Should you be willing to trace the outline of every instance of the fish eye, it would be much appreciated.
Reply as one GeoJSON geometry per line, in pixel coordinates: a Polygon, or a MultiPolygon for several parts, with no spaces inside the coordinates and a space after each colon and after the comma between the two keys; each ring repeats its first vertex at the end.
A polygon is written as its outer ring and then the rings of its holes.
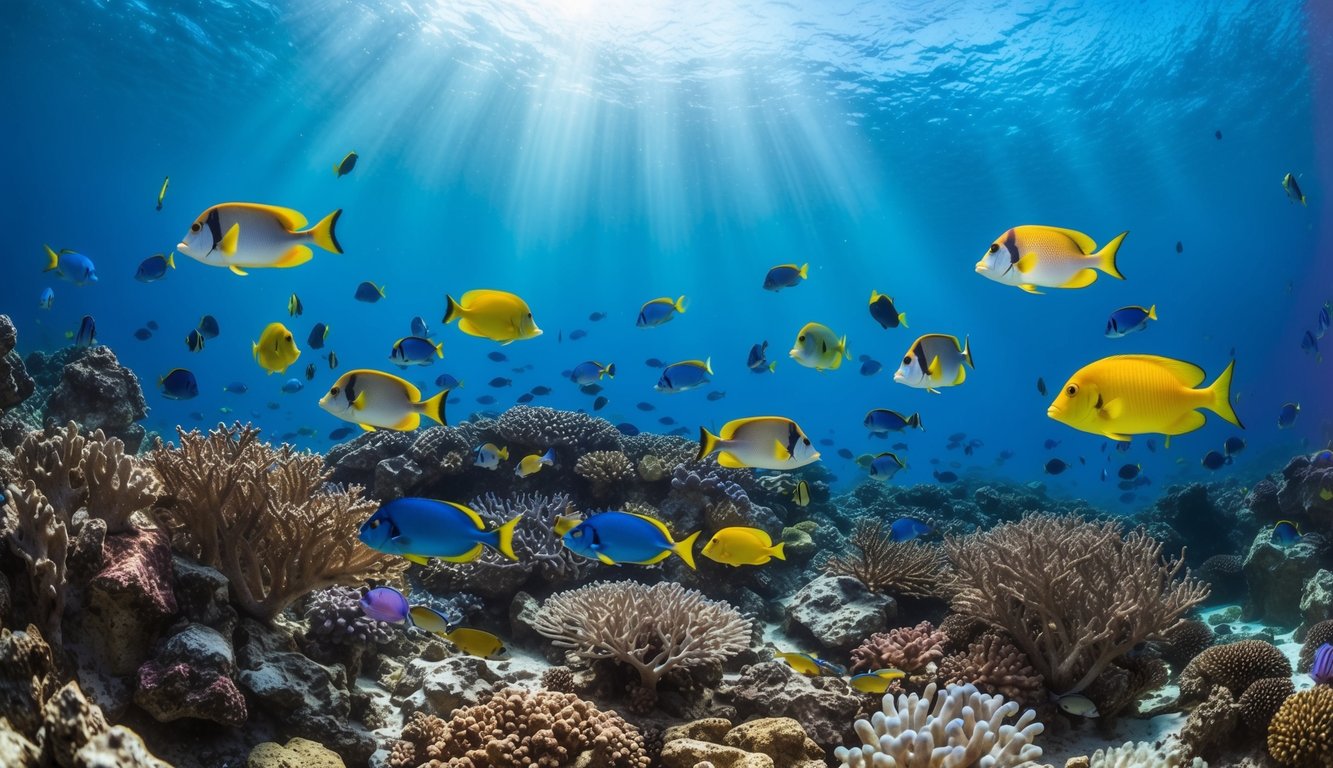
{"type": "Polygon", "coordinates": [[[998,242],[990,244],[989,252],[993,254],[999,250],[1000,246],[998,242]]]}
{"type": "Polygon", "coordinates": [[[293,337],[289,334],[288,333],[285,337],[285,341],[289,341],[288,342],[292,341],[293,337]]]}
{"type": "Polygon", "coordinates": [[[335,386],[330,390],[330,394],[335,396],[338,395],[339,391],[339,387],[335,386]]]}
{"type": "Polygon", "coordinates": [[[1071,384],[1066,388],[1065,392],[1068,397],[1073,397],[1077,394],[1078,390],[1078,385],[1071,384]]]}
{"type": "Polygon", "coordinates": [[[809,438],[803,438],[802,441],[803,445],[807,446],[808,448],[811,444],[809,438]]]}
{"type": "Polygon", "coordinates": [[[201,226],[199,222],[196,222],[191,225],[191,231],[196,233],[200,230],[201,226]]]}
{"type": "Polygon", "coordinates": [[[805,335],[799,335],[798,337],[798,341],[800,342],[804,342],[806,338],[805,335]]]}
{"type": "Polygon", "coordinates": [[[903,364],[906,365],[910,365],[912,361],[912,359],[911,355],[910,355],[903,357],[903,364]]]}
{"type": "Polygon", "coordinates": [[[375,529],[379,527],[381,521],[376,519],[377,520],[371,520],[368,524],[371,529],[375,529]]]}

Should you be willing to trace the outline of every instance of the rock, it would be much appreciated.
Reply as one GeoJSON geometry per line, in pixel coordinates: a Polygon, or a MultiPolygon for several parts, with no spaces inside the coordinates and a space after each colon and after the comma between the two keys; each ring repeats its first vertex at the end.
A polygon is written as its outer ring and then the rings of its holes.
{"type": "Polygon", "coordinates": [[[1319,622],[1333,618],[1333,572],[1321,568],[1306,584],[1302,592],[1299,608],[1304,624],[1304,628],[1308,628],[1319,622]]]}
{"type": "Polygon", "coordinates": [[[1089,768],[1090,764],[1090,758],[1087,756],[1080,756],[1071,758],[1066,761],[1065,768],[1089,768]]]}
{"type": "Polygon", "coordinates": [[[25,737],[34,739],[42,722],[41,709],[60,686],[59,679],[55,672],[52,651],[35,626],[29,625],[25,631],[0,630],[0,720],[7,720],[12,728],[25,737]]]}
{"type": "Polygon", "coordinates": [[[206,720],[226,726],[240,726],[247,720],[247,710],[245,701],[234,681],[235,661],[230,641],[212,628],[199,624],[190,624],[169,639],[155,658],[142,665],[138,671],[134,702],[159,721],[167,722],[183,718],[206,720]]]}
{"type": "Polygon", "coordinates": [[[1285,548],[1272,544],[1268,531],[1260,531],[1252,543],[1245,560],[1243,571],[1249,587],[1249,596],[1242,615],[1248,620],[1259,620],[1294,628],[1303,619],[1300,604],[1304,586],[1320,570],[1320,558],[1318,548],[1307,540],[1285,548]]]}
{"type": "Polygon", "coordinates": [[[7,410],[20,404],[33,394],[36,385],[34,380],[28,373],[22,359],[15,350],[17,342],[17,330],[8,315],[0,315],[0,410],[7,410]]]}
{"type": "Polygon", "coordinates": [[[85,511],[80,510],[74,517],[73,535],[70,540],[66,563],[70,582],[82,583],[101,570],[105,564],[104,544],[107,533],[107,523],[102,519],[88,517],[85,511]]]}
{"type": "Polygon", "coordinates": [[[177,603],[172,589],[171,550],[166,537],[159,531],[137,530],[106,537],[103,553],[104,568],[89,581],[83,619],[85,636],[97,639],[93,648],[114,675],[132,675],[143,662],[166,621],[176,613],[177,603]]]}
{"type": "Polygon", "coordinates": [[[809,737],[799,721],[786,717],[772,717],[749,721],[735,727],[725,735],[722,743],[753,753],[759,753],[769,756],[777,768],[821,768],[824,764],[824,751],[814,740],[809,737]]]}
{"type": "Polygon", "coordinates": [[[199,564],[191,559],[175,556],[173,560],[173,591],[176,597],[179,613],[189,621],[211,627],[225,636],[230,637],[239,619],[237,612],[229,602],[229,580],[217,569],[199,564]]]}
{"type": "Polygon", "coordinates": [[[781,537],[784,544],[784,553],[787,559],[799,562],[807,559],[815,554],[818,548],[809,531],[799,525],[782,529],[781,537]]]}
{"type": "Polygon", "coordinates": [[[850,741],[852,737],[852,724],[865,705],[864,697],[853,692],[844,680],[831,677],[810,678],[795,672],[785,662],[769,661],[746,667],[735,682],[724,684],[718,694],[719,699],[736,707],[738,716],[743,719],[753,717],[789,717],[801,723],[811,738],[823,748],[829,749],[850,741]]]}
{"type": "Polygon", "coordinates": [[[247,768],[345,768],[345,763],[336,753],[315,742],[300,738],[292,738],[285,746],[272,742],[261,743],[252,750],[247,761],[247,768]]]}
{"type": "Polygon", "coordinates": [[[4,723],[0,723],[0,764],[8,768],[40,768],[41,762],[41,750],[21,734],[9,729],[4,723]]]}
{"type": "Polygon", "coordinates": [[[540,645],[544,639],[533,627],[541,602],[528,593],[521,591],[516,594],[511,602],[509,610],[511,638],[511,642],[515,644],[535,644],[540,645]]]}
{"type": "Polygon", "coordinates": [[[75,763],[75,753],[96,737],[106,732],[110,727],[101,709],[87,700],[75,682],[67,684],[47,702],[42,711],[46,748],[50,750],[55,763],[63,768],[71,768],[75,763]]]}
{"type": "Polygon", "coordinates": [[[790,598],[786,605],[787,624],[798,626],[810,634],[825,648],[846,651],[863,641],[868,635],[886,628],[888,619],[897,615],[897,603],[892,597],[870,592],[861,581],[845,576],[819,576],[790,598]]]}
{"type": "Polygon", "coordinates": [[[496,690],[534,681],[538,677],[532,670],[518,670],[515,665],[503,663],[497,664],[472,656],[456,655],[432,662],[422,658],[410,660],[404,668],[393,691],[395,704],[408,713],[418,710],[446,717],[456,708],[487,702],[496,690]]]}
{"type": "Polygon", "coordinates": [[[774,768],[774,761],[766,755],[750,753],[740,749],[698,740],[683,738],[665,743],[660,754],[660,765],[664,768],[694,768],[702,763],[710,764],[715,768],[774,768]]]}
{"type": "Polygon", "coordinates": [[[691,739],[721,744],[725,736],[733,727],[731,721],[724,718],[714,717],[697,720],[684,724],[670,727],[663,733],[663,743],[679,739],[691,739]]]}
{"type": "Polygon", "coordinates": [[[123,726],[114,726],[81,747],[75,755],[71,768],[173,768],[169,764],[153,756],[137,734],[123,726]]]}
{"type": "Polygon", "coordinates": [[[124,441],[126,452],[132,454],[139,450],[146,430],[135,422],[147,417],[147,406],[137,376],[129,369],[121,365],[112,350],[105,346],[95,346],[75,351],[63,368],[60,381],[47,399],[44,416],[48,423],[64,424],[72,420],[88,431],[100,429],[109,437],[117,437],[124,441]]]}

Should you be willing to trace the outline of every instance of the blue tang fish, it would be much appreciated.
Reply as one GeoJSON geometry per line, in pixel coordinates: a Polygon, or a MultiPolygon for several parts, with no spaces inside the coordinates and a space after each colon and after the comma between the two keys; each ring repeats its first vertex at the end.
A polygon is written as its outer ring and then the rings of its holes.
{"type": "Polygon", "coordinates": [[[363,281],[357,287],[354,294],[354,298],[359,301],[370,303],[375,303],[385,296],[385,289],[381,286],[377,286],[373,283],[368,281],[363,281]]]}
{"type": "Polygon", "coordinates": [[[39,306],[42,309],[48,310],[52,308],[55,297],[53,289],[46,287],[40,295],[39,306]]]}
{"type": "Polygon", "coordinates": [[[317,322],[311,330],[307,340],[309,347],[313,349],[323,349],[325,344],[329,330],[328,326],[322,322],[317,322]]]}
{"type": "Polygon", "coordinates": [[[484,522],[475,511],[461,504],[416,497],[405,497],[385,503],[361,526],[358,536],[363,543],[380,552],[402,556],[412,562],[424,565],[428,558],[437,558],[452,562],[470,562],[480,556],[483,546],[489,546],[511,560],[517,560],[512,545],[514,530],[522,516],[517,516],[495,530],[487,531],[484,522]]]}
{"type": "Polygon", "coordinates": [[[430,334],[426,321],[421,316],[414,316],[410,322],[410,335],[425,338],[429,338],[430,334]]]}
{"type": "Polygon", "coordinates": [[[873,409],[866,413],[863,424],[872,435],[884,436],[891,431],[902,431],[909,427],[924,430],[919,414],[915,413],[906,417],[895,411],[887,409],[873,409]]]}
{"type": "Polygon", "coordinates": [[[175,368],[158,380],[163,396],[168,399],[179,400],[192,399],[198,395],[198,385],[195,375],[187,369],[175,368]]]}
{"type": "Polygon", "coordinates": [[[618,511],[608,511],[595,514],[584,520],[562,516],[558,517],[554,529],[566,547],[576,554],[609,565],[625,563],[645,565],[655,564],[675,553],[691,568],[695,568],[692,547],[700,532],[695,532],[679,542],[673,540],[669,531],[663,523],[650,517],[618,511]]]}
{"type": "Polygon", "coordinates": [[[1156,307],[1152,305],[1146,309],[1140,306],[1128,306],[1115,310],[1109,317],[1106,325],[1105,336],[1109,338],[1121,338],[1134,332],[1144,330],[1147,326],[1149,320],[1157,321],[1156,307]]]}
{"type": "Polygon", "coordinates": [[[437,386],[447,390],[457,389],[463,386],[463,382],[452,375],[447,373],[443,373],[438,376],[435,381],[437,386]]]}
{"type": "Polygon", "coordinates": [[[896,542],[906,542],[924,536],[932,534],[935,530],[930,524],[913,517],[902,517],[895,520],[890,526],[892,540],[896,542]]]}
{"type": "Polygon", "coordinates": [[[174,256],[174,251],[168,255],[156,254],[147,258],[140,263],[135,275],[135,280],[146,283],[157,281],[166,275],[168,268],[175,269],[174,256]]]}
{"type": "Polygon", "coordinates": [[[668,393],[677,393],[693,389],[708,383],[713,372],[711,368],[711,357],[703,361],[690,360],[672,364],[665,367],[655,387],[657,391],[668,393]]]}
{"type": "Polygon", "coordinates": [[[1291,427],[1294,423],[1300,411],[1300,406],[1298,403],[1288,402],[1281,407],[1278,417],[1278,428],[1283,429],[1291,427]]]}
{"type": "Polygon", "coordinates": [[[779,265],[771,268],[766,274],[763,285],[763,289],[777,292],[784,288],[795,286],[808,277],[808,263],[799,266],[792,264],[779,265]]]}
{"type": "Polygon", "coordinates": [[[68,249],[63,249],[58,253],[48,246],[43,245],[49,262],[44,271],[55,271],[57,275],[78,285],[83,285],[89,282],[94,282],[98,280],[94,263],[86,256],[68,249]]]}
{"type": "MultiPolygon", "coordinates": [[[[220,327],[218,322],[214,316],[210,315],[204,315],[200,320],[198,324],[197,329],[202,336],[206,339],[216,338],[220,332],[220,327]]],[[[149,327],[152,328],[153,323],[149,322],[149,327]]]]}
{"type": "Polygon", "coordinates": [[[1293,545],[1301,541],[1302,536],[1297,525],[1291,521],[1283,520],[1276,523],[1271,534],[1271,539],[1272,543],[1284,547],[1293,545]]]}

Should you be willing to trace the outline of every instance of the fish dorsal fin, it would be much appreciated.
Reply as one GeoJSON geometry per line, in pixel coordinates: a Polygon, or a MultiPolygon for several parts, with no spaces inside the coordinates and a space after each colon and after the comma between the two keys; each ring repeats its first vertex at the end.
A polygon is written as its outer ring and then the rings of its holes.
{"type": "Polygon", "coordinates": [[[1069,229],[1047,226],[1043,226],[1043,229],[1056,233],[1062,234],[1072,240],[1079,250],[1086,255],[1091,254],[1096,250],[1096,243],[1092,238],[1081,232],[1069,229]]]}
{"type": "Polygon", "coordinates": [[[1013,267],[1021,274],[1026,274],[1035,268],[1039,261],[1039,256],[1034,252],[1024,255],[1013,267]]]}
{"type": "Polygon", "coordinates": [[[485,525],[478,513],[464,505],[453,502],[442,502],[454,508],[467,517],[473,524],[476,529],[481,530],[485,530],[485,525]]]}
{"type": "Polygon", "coordinates": [[[1197,365],[1185,361],[1153,355],[1121,355],[1114,359],[1153,365],[1168,372],[1186,387],[1196,387],[1205,380],[1205,371],[1197,365]]]}
{"type": "Polygon", "coordinates": [[[235,255],[239,236],[239,223],[234,223],[224,236],[221,241],[218,247],[223,254],[229,257],[235,255]]]}
{"type": "Polygon", "coordinates": [[[736,434],[744,427],[754,423],[766,422],[771,421],[774,417],[757,416],[738,419],[725,424],[719,434],[719,438],[723,440],[729,440],[734,438],[736,434]]]}
{"type": "Polygon", "coordinates": [[[668,528],[661,521],[654,518],[634,513],[624,513],[634,517],[640,519],[649,523],[662,534],[667,542],[675,543],[668,528]]]}
{"type": "Polygon", "coordinates": [[[774,545],[771,537],[766,531],[756,528],[748,530],[748,533],[765,547],[770,547],[774,545]]]}
{"type": "Polygon", "coordinates": [[[293,209],[257,203],[230,203],[224,207],[262,212],[272,216],[288,229],[294,231],[305,227],[308,223],[304,215],[293,209]]]}

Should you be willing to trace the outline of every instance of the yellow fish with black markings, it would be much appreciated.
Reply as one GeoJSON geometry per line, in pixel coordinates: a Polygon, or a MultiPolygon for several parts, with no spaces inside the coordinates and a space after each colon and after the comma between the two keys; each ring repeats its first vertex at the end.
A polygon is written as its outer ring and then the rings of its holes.
{"type": "Polygon", "coordinates": [[[282,373],[300,357],[301,352],[295,343],[292,333],[281,323],[271,323],[264,329],[258,341],[252,343],[252,353],[255,359],[269,374],[282,373]]]}
{"type": "Polygon", "coordinates": [[[292,209],[256,203],[233,202],[216,205],[204,211],[192,224],[176,250],[204,264],[227,268],[237,275],[247,275],[246,268],[287,268],[301,265],[312,258],[311,244],[334,253],[344,253],[334,232],[342,210],[335,210],[312,227],[306,228],[307,220],[301,213],[292,209]]]}
{"type": "Polygon", "coordinates": [[[458,301],[447,295],[447,309],[442,321],[447,324],[457,320],[459,329],[469,335],[487,338],[507,345],[514,341],[534,338],[542,334],[542,330],[535,324],[532,311],[524,300],[514,294],[498,290],[481,289],[466,292],[458,301]]]}
{"type": "Polygon", "coordinates": [[[730,468],[754,468],[780,470],[793,470],[818,460],[821,456],[800,426],[790,419],[776,416],[760,416],[733,420],[724,425],[716,436],[705,428],[700,427],[700,448],[696,460],[701,461],[716,451],[718,464],[730,468]]]}
{"type": "Polygon", "coordinates": [[[467,627],[454,627],[438,612],[421,605],[413,605],[409,610],[409,615],[413,625],[444,638],[465,654],[491,660],[501,660],[509,658],[509,653],[503,642],[498,636],[486,631],[467,627]]]}
{"type": "Polygon", "coordinates": [[[403,431],[416,430],[423,415],[441,425],[445,424],[444,401],[449,391],[443,391],[433,397],[423,400],[420,390],[409,382],[387,373],[372,370],[358,369],[344,373],[319,402],[320,407],[338,418],[357,424],[367,431],[383,428],[403,431]]]}
{"type": "Polygon", "coordinates": [[[1039,294],[1038,287],[1077,289],[1088,286],[1095,281],[1099,270],[1118,279],[1124,279],[1117,266],[1116,255],[1128,232],[1122,232],[1099,250],[1091,237],[1079,231],[1042,225],[1024,225],[1008,229],[992,243],[975,267],[976,272],[996,282],[1017,287],[1029,293],[1039,294]]]}

